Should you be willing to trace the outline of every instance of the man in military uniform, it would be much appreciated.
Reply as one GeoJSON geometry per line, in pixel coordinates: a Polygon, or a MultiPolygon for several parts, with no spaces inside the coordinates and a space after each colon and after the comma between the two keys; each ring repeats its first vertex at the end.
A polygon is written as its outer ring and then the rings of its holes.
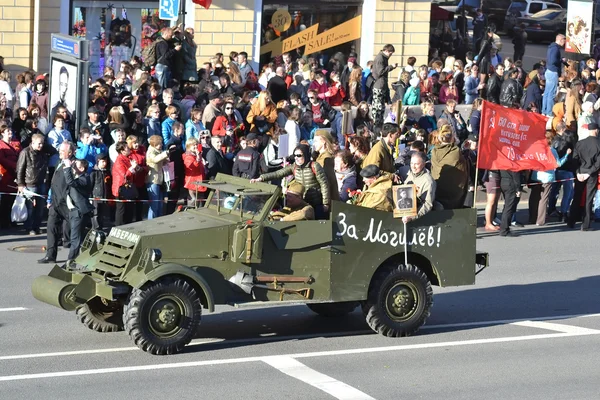
{"type": "Polygon", "coordinates": [[[260,158],[261,154],[257,151],[258,139],[256,134],[251,133],[246,137],[247,147],[239,152],[234,163],[232,173],[234,176],[241,177],[248,179],[257,179],[260,175],[260,158]]]}
{"type": "Polygon", "coordinates": [[[412,199],[408,197],[408,194],[406,189],[400,189],[398,193],[399,198],[397,202],[397,208],[400,209],[409,209],[413,207],[413,203],[412,199]]]}
{"type": "Polygon", "coordinates": [[[315,216],[313,207],[311,206],[303,200],[304,190],[305,190],[303,185],[297,182],[293,182],[289,184],[286,193],[286,206],[283,210],[276,212],[271,215],[271,219],[281,221],[291,221],[314,220],[315,216]]]}
{"type": "Polygon", "coordinates": [[[393,182],[391,176],[388,174],[382,174],[380,168],[376,165],[372,164],[366,166],[361,170],[360,174],[363,178],[365,188],[360,195],[358,200],[357,205],[377,210],[391,212],[393,210],[392,186],[393,182]]]}

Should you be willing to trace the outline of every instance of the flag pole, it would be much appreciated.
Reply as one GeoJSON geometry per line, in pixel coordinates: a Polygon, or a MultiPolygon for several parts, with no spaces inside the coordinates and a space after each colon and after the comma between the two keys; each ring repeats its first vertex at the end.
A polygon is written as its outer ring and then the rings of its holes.
{"type": "Polygon", "coordinates": [[[473,192],[473,208],[477,209],[476,203],[476,199],[478,183],[479,167],[479,158],[481,150],[480,148],[483,138],[483,134],[485,129],[487,125],[482,126],[481,122],[483,119],[483,114],[484,108],[486,101],[482,99],[482,112],[480,118],[480,132],[479,137],[477,143],[477,153],[475,169],[474,191],[473,192]]]}

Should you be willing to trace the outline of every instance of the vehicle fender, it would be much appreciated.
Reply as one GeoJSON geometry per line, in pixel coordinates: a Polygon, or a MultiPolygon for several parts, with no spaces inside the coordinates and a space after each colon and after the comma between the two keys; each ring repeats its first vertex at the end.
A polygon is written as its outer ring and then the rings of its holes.
{"type": "Polygon", "coordinates": [[[199,289],[203,291],[205,306],[209,312],[214,312],[214,308],[215,306],[213,293],[204,277],[193,269],[183,265],[171,263],[168,263],[155,268],[146,275],[146,279],[137,285],[136,288],[140,288],[146,283],[150,281],[155,281],[166,276],[180,275],[186,278],[199,289]]]}

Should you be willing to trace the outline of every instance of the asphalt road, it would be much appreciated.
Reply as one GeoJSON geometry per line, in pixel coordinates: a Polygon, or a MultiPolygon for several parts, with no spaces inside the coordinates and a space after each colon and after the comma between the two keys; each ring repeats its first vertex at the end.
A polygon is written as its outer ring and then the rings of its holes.
{"type": "MultiPolygon", "coordinates": [[[[100,334],[87,329],[72,314],[35,301],[29,292],[32,278],[48,272],[50,267],[34,262],[41,254],[17,253],[7,248],[19,245],[44,246],[43,237],[1,236],[2,278],[0,282],[0,399],[113,399],[154,398],[177,399],[416,399],[599,399],[597,350],[600,345],[600,318],[597,232],[566,231],[561,223],[542,227],[523,228],[520,238],[502,238],[481,232],[477,248],[491,253],[491,267],[479,274],[476,286],[457,288],[434,288],[434,305],[428,323],[416,336],[400,339],[386,338],[370,332],[359,310],[343,319],[327,319],[315,315],[302,305],[243,310],[221,307],[216,314],[204,314],[201,333],[181,355],[160,357],[148,355],[134,347],[125,333],[100,334]]],[[[66,250],[60,250],[59,258],[66,258],[66,250]]]]}
{"type": "MultiPolygon", "coordinates": [[[[523,64],[526,71],[530,71],[535,63],[546,59],[546,54],[549,43],[537,44],[531,43],[533,42],[528,42],[523,59],[523,64]]],[[[513,59],[514,51],[514,47],[512,43],[512,38],[505,36],[501,36],[502,40],[502,50],[500,53],[503,58],[509,57],[513,59]]]]}

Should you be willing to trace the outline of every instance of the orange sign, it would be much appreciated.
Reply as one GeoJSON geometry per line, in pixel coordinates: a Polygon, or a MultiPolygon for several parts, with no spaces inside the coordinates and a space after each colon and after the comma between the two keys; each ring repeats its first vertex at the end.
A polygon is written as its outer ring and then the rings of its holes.
{"type": "Polygon", "coordinates": [[[273,27],[276,31],[281,32],[287,31],[290,27],[292,23],[292,18],[289,12],[284,9],[280,9],[275,12],[272,17],[271,22],[273,27]]]}
{"type": "Polygon", "coordinates": [[[314,25],[282,41],[280,38],[274,40],[262,46],[261,47],[261,55],[271,52],[272,58],[301,47],[306,46],[305,55],[314,53],[354,40],[359,39],[361,34],[361,15],[330,29],[317,35],[319,24],[314,25]]]}

